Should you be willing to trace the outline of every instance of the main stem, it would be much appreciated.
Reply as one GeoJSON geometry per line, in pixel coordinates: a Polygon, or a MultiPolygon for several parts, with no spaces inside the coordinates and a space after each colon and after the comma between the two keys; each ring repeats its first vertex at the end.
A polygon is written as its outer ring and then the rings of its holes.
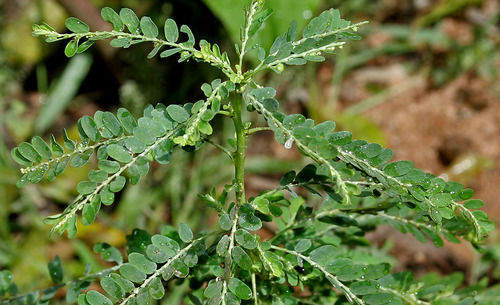
{"type": "Polygon", "coordinates": [[[245,168],[246,146],[247,135],[242,119],[242,111],[243,103],[241,94],[235,93],[231,101],[232,106],[233,110],[233,120],[235,128],[236,136],[236,142],[237,146],[233,158],[235,169],[236,193],[236,200],[238,206],[246,202],[244,181],[245,175],[245,168]]]}
{"type": "Polygon", "coordinates": [[[229,246],[225,260],[225,268],[222,295],[222,305],[226,305],[225,297],[228,289],[227,284],[232,275],[232,251],[234,247],[235,234],[239,217],[239,208],[246,200],[244,182],[245,171],[246,141],[247,134],[242,119],[242,108],[243,104],[242,99],[242,94],[234,93],[231,99],[232,112],[233,122],[235,127],[236,139],[236,150],[233,154],[233,161],[235,168],[235,182],[236,204],[232,210],[231,216],[233,220],[232,229],[231,229],[229,246]]]}

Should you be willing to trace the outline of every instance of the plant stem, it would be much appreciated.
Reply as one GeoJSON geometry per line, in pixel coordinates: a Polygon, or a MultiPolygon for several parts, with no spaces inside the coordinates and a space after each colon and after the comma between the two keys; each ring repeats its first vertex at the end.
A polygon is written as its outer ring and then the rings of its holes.
{"type": "Polygon", "coordinates": [[[237,149],[233,156],[233,160],[235,167],[236,195],[236,199],[238,206],[246,202],[244,183],[245,171],[246,143],[247,137],[246,131],[242,119],[242,98],[241,94],[236,93],[231,101],[233,112],[233,120],[235,128],[237,149]]]}
{"type": "Polygon", "coordinates": [[[232,210],[231,217],[233,222],[231,232],[229,236],[230,240],[228,250],[225,259],[225,270],[222,294],[222,305],[226,305],[225,296],[227,293],[227,284],[232,275],[232,250],[234,249],[235,241],[235,234],[237,227],[239,216],[239,208],[246,200],[244,184],[245,170],[246,144],[246,130],[242,118],[242,109],[243,103],[241,94],[235,93],[231,101],[233,122],[235,127],[236,139],[236,150],[233,154],[233,161],[235,169],[235,186],[236,204],[232,210]]]}

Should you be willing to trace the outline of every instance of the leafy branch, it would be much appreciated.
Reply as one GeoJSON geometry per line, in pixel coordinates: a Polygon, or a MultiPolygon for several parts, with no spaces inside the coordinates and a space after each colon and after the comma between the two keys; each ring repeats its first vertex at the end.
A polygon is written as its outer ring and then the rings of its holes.
{"type": "Polygon", "coordinates": [[[248,96],[248,103],[263,115],[274,132],[277,140],[288,148],[295,142],[298,149],[305,155],[310,157],[319,164],[327,167],[330,177],[334,177],[335,185],[345,203],[349,197],[348,185],[334,164],[342,165],[332,159],[338,159],[353,166],[355,170],[361,172],[383,186],[387,195],[400,200],[415,202],[415,208],[426,211],[428,216],[440,227],[444,219],[458,219],[454,211],[459,210],[460,214],[468,223],[472,224],[475,232],[473,240],[477,242],[482,239],[483,235],[493,230],[493,224],[482,211],[470,211],[469,208],[476,209],[482,207],[482,201],[474,199],[468,201],[474,194],[472,190],[464,189],[463,185],[453,182],[446,182],[442,179],[414,168],[412,163],[408,161],[387,162],[392,158],[392,151],[383,148],[378,144],[357,140],[352,140],[349,132],[341,132],[331,133],[335,127],[335,123],[323,123],[315,126],[312,120],[307,120],[299,115],[286,115],[278,111],[278,103],[273,98],[276,92],[271,88],[259,88],[252,90],[248,96]],[[456,200],[467,200],[463,205],[456,202],[456,200]]]}
{"type": "Polygon", "coordinates": [[[320,265],[311,258],[295,251],[284,248],[277,246],[272,245],[271,248],[275,250],[288,253],[293,255],[309,263],[313,267],[321,271],[325,276],[332,284],[336,288],[343,292],[347,298],[350,303],[360,304],[361,305],[365,304],[365,302],[357,296],[345,285],[334,275],[326,270],[324,266],[320,265]]]}
{"type": "MultiPolygon", "coordinates": [[[[97,197],[106,188],[110,186],[115,181],[121,177],[122,173],[133,165],[137,163],[140,159],[144,158],[161,144],[165,141],[173,137],[173,135],[177,132],[178,128],[171,131],[165,135],[157,139],[153,144],[146,148],[143,152],[132,158],[129,162],[122,165],[118,171],[99,184],[95,186],[94,190],[90,193],[86,190],[84,193],[79,195],[75,200],[62,214],[53,216],[49,218],[50,221],[57,220],[57,224],[52,228],[53,232],[57,231],[62,232],[68,229],[69,236],[72,237],[76,234],[76,213],[85,208],[89,202],[95,205],[95,200],[100,201],[102,198],[97,197]]],[[[93,207],[86,210],[87,211],[83,216],[87,219],[87,223],[92,223],[98,209],[93,207]]],[[[117,191],[122,188],[118,187],[111,191],[117,191]]],[[[123,186],[124,182],[118,182],[119,184],[123,186]]]]}
{"type": "MultiPolygon", "coordinates": [[[[297,137],[297,133],[294,133],[293,129],[289,128],[274,115],[273,112],[266,108],[263,102],[259,101],[255,94],[266,94],[261,91],[253,91],[248,97],[249,103],[267,119],[268,123],[273,130],[279,129],[280,131],[286,139],[284,143],[286,148],[290,148],[291,144],[295,142],[296,147],[306,155],[310,157],[318,163],[326,166],[331,177],[333,178],[337,188],[345,203],[349,205],[350,199],[348,189],[341,175],[327,159],[319,153],[308,146],[302,137],[297,137]]],[[[266,98],[276,93],[272,91],[270,95],[261,95],[260,98],[266,98]]],[[[268,108],[273,109],[274,105],[269,105],[268,108]]]]}
{"type": "Polygon", "coordinates": [[[199,50],[194,47],[195,43],[195,39],[193,33],[187,25],[181,25],[180,30],[174,20],[168,19],[164,25],[165,40],[158,38],[159,32],[158,28],[154,22],[149,17],[145,16],[139,19],[132,10],[125,8],[121,9],[119,14],[109,7],[102,8],[101,14],[104,20],[110,22],[114,27],[113,31],[100,31],[90,32],[88,25],[74,17],[70,18],[66,21],[66,27],[74,33],[59,33],[47,24],[33,25],[33,36],[45,36],[47,42],[53,42],[63,40],[70,40],[65,49],[65,54],[69,57],[87,50],[95,41],[112,38],[111,46],[127,48],[135,44],[145,42],[149,42],[153,44],[154,48],[147,57],[152,58],[164,47],[170,48],[160,53],[160,57],[164,58],[179,53],[182,55],[179,61],[184,61],[192,57],[196,59],[210,64],[221,69],[229,78],[234,75],[229,59],[226,53],[220,53],[219,47],[215,44],[212,48],[206,41],[201,41],[199,50]],[[188,37],[187,42],[178,43],[179,36],[179,32],[185,33],[188,37]],[[130,33],[123,32],[126,26],[130,33]],[[80,44],[80,39],[88,39],[84,42],[80,44]]]}
{"type": "Polygon", "coordinates": [[[172,266],[176,261],[186,255],[189,250],[193,247],[199,242],[203,240],[207,236],[203,236],[190,242],[188,245],[181,249],[172,257],[168,259],[166,263],[156,270],[156,271],[143,281],[141,285],[137,287],[124,299],[118,304],[124,305],[132,303],[135,298],[142,292],[146,289],[149,289],[153,281],[157,280],[165,274],[172,266]]]}

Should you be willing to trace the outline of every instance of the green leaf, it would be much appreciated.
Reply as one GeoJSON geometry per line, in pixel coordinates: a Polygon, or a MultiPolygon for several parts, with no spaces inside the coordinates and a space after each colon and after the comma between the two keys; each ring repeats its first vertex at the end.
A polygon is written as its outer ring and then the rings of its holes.
{"type": "Polygon", "coordinates": [[[235,246],[232,251],[232,257],[236,264],[241,268],[245,270],[249,270],[252,266],[252,261],[250,257],[241,247],[237,246],[235,246]]]}
{"type": "Polygon", "coordinates": [[[137,305],[149,305],[149,295],[146,290],[138,293],[134,300],[137,305]]]}
{"type": "Polygon", "coordinates": [[[58,255],[48,264],[48,268],[50,276],[53,282],[57,284],[62,282],[63,278],[63,273],[61,261],[58,255]]]}
{"type": "Polygon", "coordinates": [[[121,145],[115,144],[111,144],[107,146],[107,152],[109,156],[118,161],[123,163],[127,163],[131,161],[132,161],[132,155],[121,145]]]}
{"type": "Polygon", "coordinates": [[[167,107],[167,111],[171,118],[177,122],[180,123],[186,122],[189,117],[189,115],[188,113],[182,106],[176,105],[170,105],[167,107]]]}
{"type": "Polygon", "coordinates": [[[68,137],[66,129],[63,129],[63,134],[64,144],[66,147],[68,149],[72,151],[75,150],[75,142],[68,137]]]}
{"type": "Polygon", "coordinates": [[[130,137],[126,139],[124,143],[127,148],[134,153],[141,153],[146,149],[146,145],[136,137],[130,137]]]}
{"type": "Polygon", "coordinates": [[[97,142],[100,138],[100,134],[97,125],[93,119],[89,116],[86,115],[79,119],[79,123],[80,123],[85,133],[93,142],[97,142]]]}
{"type": "Polygon", "coordinates": [[[83,53],[87,50],[93,45],[95,41],[91,40],[87,40],[79,45],[77,50],[77,54],[79,54],[83,53]]]}
{"type": "Polygon", "coordinates": [[[86,299],[86,294],[80,294],[77,299],[78,305],[90,305],[90,304],[86,299]]]}
{"type": "Polygon", "coordinates": [[[189,226],[183,223],[179,224],[179,236],[183,242],[188,243],[193,239],[193,233],[189,227],[189,226]]]}
{"type": "Polygon", "coordinates": [[[216,251],[219,256],[224,257],[226,256],[230,241],[230,240],[229,236],[225,235],[223,236],[222,236],[218,243],[216,247],[216,251]]]}
{"type": "Polygon", "coordinates": [[[374,279],[378,279],[386,275],[390,272],[391,268],[391,265],[387,263],[382,263],[378,264],[372,264],[365,266],[366,268],[365,275],[365,279],[369,280],[374,279]]]}
{"type": "Polygon", "coordinates": [[[99,160],[98,164],[98,168],[108,173],[109,174],[113,174],[117,172],[120,168],[120,163],[110,160],[99,160]]]}
{"type": "Polygon", "coordinates": [[[352,283],[349,288],[351,289],[354,294],[359,295],[375,294],[379,291],[380,285],[377,281],[370,280],[368,281],[360,281],[352,283]]]}
{"type": "Polygon", "coordinates": [[[98,183],[100,183],[106,180],[108,176],[108,174],[106,171],[102,170],[91,170],[88,175],[90,181],[98,183]]]}
{"type": "Polygon", "coordinates": [[[452,199],[451,194],[447,193],[437,193],[439,194],[435,194],[430,197],[430,200],[435,206],[440,207],[445,207],[450,205],[452,199]]]}
{"type": "Polygon", "coordinates": [[[179,48],[174,48],[166,50],[161,53],[160,52],[160,57],[163,58],[165,58],[180,52],[183,49],[179,48]]]}
{"type": "Polygon", "coordinates": [[[390,163],[384,167],[384,172],[387,174],[391,176],[396,177],[402,176],[408,173],[414,168],[413,164],[412,162],[403,160],[405,161],[398,161],[390,163]]]}
{"type": "Polygon", "coordinates": [[[398,298],[388,293],[379,293],[375,294],[370,294],[363,297],[363,300],[369,305],[384,305],[388,304],[395,305],[403,305],[404,303],[398,298]]]}
{"type": "Polygon", "coordinates": [[[103,242],[99,242],[94,245],[93,251],[97,253],[100,253],[103,260],[110,262],[115,262],[119,264],[123,263],[123,259],[122,255],[118,249],[108,244],[103,242]]]}
{"type": "Polygon", "coordinates": [[[178,27],[175,21],[174,20],[169,18],[165,21],[164,28],[165,36],[167,40],[168,41],[172,43],[178,42],[177,41],[179,37],[179,32],[178,27]]]}
{"type": "Polygon", "coordinates": [[[459,194],[460,199],[465,200],[472,198],[474,194],[474,190],[470,189],[471,188],[467,188],[460,191],[459,194]]]}
{"type": "Polygon", "coordinates": [[[141,271],[147,274],[151,274],[156,271],[157,265],[153,262],[146,258],[143,254],[137,253],[130,253],[128,259],[129,262],[141,271]]]}
{"type": "Polygon", "coordinates": [[[102,203],[105,205],[111,205],[114,201],[114,193],[111,192],[109,188],[110,187],[106,187],[102,189],[99,194],[101,198],[102,203]]]}
{"type": "Polygon", "coordinates": [[[105,128],[111,132],[114,137],[118,136],[122,133],[122,129],[119,121],[118,120],[112,113],[108,112],[104,112],[103,114],[102,112],[102,122],[105,128]]]}
{"type": "Polygon", "coordinates": [[[245,300],[249,300],[252,296],[252,292],[251,290],[245,283],[240,280],[236,278],[230,278],[228,283],[228,287],[231,292],[235,294],[238,298],[245,300]]]}
{"type": "Polygon", "coordinates": [[[127,279],[135,283],[143,283],[146,278],[146,274],[133,265],[129,263],[126,263],[121,266],[120,267],[120,274],[127,279]]]}
{"type": "Polygon", "coordinates": [[[484,204],[482,200],[476,199],[471,199],[473,200],[469,200],[464,203],[464,206],[469,209],[478,209],[482,208],[484,204]]]}
{"type": "Polygon", "coordinates": [[[301,253],[307,251],[312,245],[312,244],[311,240],[307,239],[301,239],[295,246],[295,251],[299,253],[301,253]]]}
{"type": "Polygon", "coordinates": [[[178,243],[174,240],[168,237],[161,235],[153,235],[151,239],[152,243],[159,248],[165,252],[171,257],[175,255],[179,250],[180,248],[178,243]]]}
{"type": "Polygon", "coordinates": [[[71,160],[70,162],[70,166],[73,167],[81,167],[85,165],[88,162],[93,151],[90,149],[83,153],[75,155],[71,160]]]}
{"type": "Polygon", "coordinates": [[[67,18],[65,22],[65,26],[71,31],[75,33],[85,33],[90,31],[90,30],[89,26],[82,21],[74,17],[69,17],[71,18],[67,18]]]}
{"type": "Polygon", "coordinates": [[[145,16],[141,18],[140,23],[140,27],[145,36],[149,38],[155,38],[158,36],[159,32],[157,27],[150,17],[145,16]]]}
{"type": "Polygon", "coordinates": [[[189,269],[187,266],[182,260],[178,259],[172,263],[172,266],[175,271],[175,275],[180,278],[186,278],[189,273],[189,269]]]}
{"type": "Polygon", "coordinates": [[[1,271],[0,272],[0,298],[5,292],[9,291],[8,290],[11,286],[13,282],[13,277],[12,273],[8,270],[3,270],[1,271]]]}
{"type": "Polygon", "coordinates": [[[238,229],[235,234],[235,240],[243,247],[251,250],[256,248],[257,246],[257,242],[254,236],[247,231],[243,229],[238,229]]]}
{"type": "Polygon", "coordinates": [[[97,184],[95,182],[87,181],[81,181],[77,186],[77,190],[80,194],[85,195],[93,193],[96,189],[97,188],[97,184]]]}
{"type": "Polygon", "coordinates": [[[101,11],[101,15],[104,21],[110,22],[113,26],[114,31],[121,31],[124,29],[124,25],[118,14],[112,8],[108,7],[104,7],[101,11]]]}
{"type": "Polygon", "coordinates": [[[222,281],[210,281],[204,291],[204,296],[209,299],[218,296],[220,296],[222,291],[222,281]]]}
{"type": "Polygon", "coordinates": [[[137,127],[137,123],[135,119],[132,115],[127,109],[123,108],[119,108],[117,112],[117,116],[123,127],[128,134],[132,134],[133,130],[137,127]]]}
{"type": "Polygon", "coordinates": [[[168,251],[168,252],[161,248],[153,244],[151,244],[147,246],[146,250],[146,254],[149,259],[156,263],[163,263],[167,261],[168,259],[174,255],[171,251],[168,251]]]}
{"type": "Polygon", "coordinates": [[[121,176],[117,176],[109,185],[109,190],[114,193],[118,192],[122,190],[126,183],[126,181],[125,177],[121,176]]]}
{"type": "Polygon", "coordinates": [[[110,46],[111,46],[115,48],[127,48],[131,45],[132,41],[131,38],[125,37],[123,38],[116,38],[112,40],[111,39],[110,46]]]}
{"type": "Polygon", "coordinates": [[[125,292],[120,285],[116,282],[109,276],[101,278],[100,283],[101,287],[105,290],[107,294],[116,299],[120,299],[124,297],[125,296],[125,292]]]}
{"type": "Polygon", "coordinates": [[[120,275],[116,273],[111,273],[110,276],[122,289],[122,290],[126,292],[130,292],[135,288],[134,284],[130,281],[124,278],[120,275]]]}
{"type": "Polygon", "coordinates": [[[40,155],[34,148],[31,144],[24,142],[18,146],[18,152],[26,159],[32,162],[38,163],[41,162],[41,157],[40,155]]]}
{"type": "MultiPolygon", "coordinates": [[[[363,277],[365,273],[362,265],[354,264],[350,264],[352,265],[347,265],[340,268],[336,274],[339,280],[344,281],[350,281],[361,278],[363,277]]],[[[329,268],[329,264],[327,264],[327,269],[329,268]]]]}
{"type": "Polygon", "coordinates": [[[86,204],[83,208],[82,213],[82,224],[85,225],[89,225],[93,223],[99,210],[101,205],[100,197],[97,193],[97,195],[93,196],[90,203],[86,204]]]}
{"type": "Polygon", "coordinates": [[[41,137],[37,136],[35,136],[31,141],[31,143],[33,147],[43,159],[48,160],[52,158],[52,153],[48,145],[41,137]]]}
{"type": "Polygon", "coordinates": [[[219,224],[222,230],[227,231],[231,230],[232,226],[232,222],[230,217],[229,214],[224,214],[219,217],[219,224]]]}
{"type": "Polygon", "coordinates": [[[131,9],[127,8],[122,8],[119,14],[122,21],[127,27],[132,34],[138,34],[139,32],[139,28],[138,30],[139,24],[139,20],[137,16],[131,9]]]}
{"type": "Polygon", "coordinates": [[[239,222],[240,226],[250,231],[254,231],[259,230],[262,226],[262,222],[259,218],[252,214],[248,213],[241,213],[239,220],[239,222]]]}
{"type": "Polygon", "coordinates": [[[257,210],[263,213],[264,214],[268,214],[270,213],[269,206],[269,201],[267,198],[261,197],[256,197],[252,203],[254,205],[255,205],[256,210],[257,210]]]}
{"type": "Polygon", "coordinates": [[[165,126],[163,125],[157,120],[147,117],[143,117],[138,120],[138,125],[143,128],[147,130],[154,138],[162,136],[166,133],[167,130],[165,126]]]}
{"type": "Polygon", "coordinates": [[[331,259],[331,255],[337,251],[336,247],[335,247],[331,245],[327,245],[317,248],[310,253],[310,258],[317,263],[322,266],[325,266],[327,262],[331,259]]]}
{"type": "Polygon", "coordinates": [[[190,28],[186,25],[182,25],[180,29],[180,32],[185,33],[188,37],[188,41],[183,44],[187,45],[189,47],[193,47],[195,44],[195,39],[193,34],[190,28]]]}
{"type": "Polygon", "coordinates": [[[200,132],[206,135],[210,135],[213,133],[213,129],[211,125],[208,122],[201,120],[198,122],[198,126],[197,126],[200,132]]]}
{"type": "Polygon", "coordinates": [[[162,299],[164,296],[165,292],[163,284],[160,279],[161,278],[156,278],[149,284],[148,288],[149,286],[148,290],[150,295],[153,299],[158,300],[162,299]]]}
{"type": "Polygon", "coordinates": [[[102,294],[96,291],[92,290],[88,292],[87,293],[85,299],[91,305],[113,305],[113,303],[106,297],[102,294]]]}
{"type": "Polygon", "coordinates": [[[18,147],[15,147],[15,148],[11,150],[11,157],[12,157],[14,161],[23,166],[31,166],[32,164],[32,162],[30,161],[21,154],[18,147]]]}

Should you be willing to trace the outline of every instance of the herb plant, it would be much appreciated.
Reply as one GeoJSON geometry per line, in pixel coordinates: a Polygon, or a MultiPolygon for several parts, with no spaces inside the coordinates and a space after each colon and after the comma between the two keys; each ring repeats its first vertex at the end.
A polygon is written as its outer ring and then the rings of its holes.
{"type": "Polygon", "coordinates": [[[317,123],[300,114],[286,114],[280,111],[275,89],[261,86],[254,77],[268,69],[280,74],[287,65],[305,65],[308,61],[320,62],[350,40],[359,39],[356,31],[363,23],[353,24],[341,18],[338,10],[330,9],[313,18],[298,37],[297,24],[292,24],[287,32],[276,38],[269,51],[252,43],[252,38],[271,14],[262,0],[253,0],[245,12],[245,21],[241,29],[241,43],[236,45],[236,64],[215,44],[202,40],[197,48],[194,36],[189,27],[168,19],[163,26],[165,39],[161,38],[159,29],[149,17],[138,18],[132,10],[124,8],[118,13],[108,7],[102,8],[102,18],[113,25],[113,31],[91,32],[88,25],[75,18],[68,18],[65,23],[70,33],[59,33],[47,24],[34,25],[32,35],[44,37],[48,43],[67,39],[65,54],[69,57],[87,50],[95,41],[109,39],[112,47],[127,48],[138,43],[150,43],[153,47],[147,58],[178,56],[180,62],[191,60],[206,63],[221,70],[226,79],[203,84],[201,88],[206,98],[193,104],[147,106],[141,118],[135,119],[128,110],[121,108],[116,113],[97,111],[93,117],[85,116],[78,120],[79,140],[70,139],[64,130],[62,144],[52,135],[47,141],[38,136],[12,150],[12,158],[23,166],[19,187],[45,179],[52,181],[68,167],[82,167],[95,155],[97,167],[88,173],[88,180],[77,184],[78,196],[62,213],[46,219],[55,232],[76,236],[78,219],[85,226],[93,223],[102,205],[111,205],[126,183],[135,184],[149,172],[151,162],[168,164],[173,150],[179,147],[191,152],[203,145],[213,144],[234,163],[234,181],[220,190],[200,195],[201,200],[218,213],[218,225],[212,231],[195,234],[186,224],[180,224],[177,229],[167,225],[155,236],[136,228],[127,238],[126,261],[119,250],[105,243],[97,243],[93,250],[116,266],[63,283],[62,264],[58,257],[48,265],[55,286],[35,292],[20,295],[9,271],[0,271],[0,304],[48,304],[60,288],[66,287],[66,303],[83,305],[152,304],[164,298],[171,281],[189,283],[184,300],[185,304],[274,304],[496,304],[494,295],[485,280],[471,287],[459,288],[464,277],[458,274],[442,277],[432,274],[417,279],[408,271],[393,273],[387,260],[376,252],[364,235],[379,225],[387,224],[424,242],[429,239],[437,246],[443,246],[443,238],[452,242],[466,241],[477,247],[494,226],[481,209],[483,201],[472,199],[474,192],[458,183],[445,180],[415,168],[410,161],[391,162],[394,152],[377,144],[353,139],[348,131],[335,131],[336,124],[331,121],[317,123]],[[294,146],[311,162],[297,173],[291,170],[282,177],[279,187],[250,198],[245,195],[245,161],[248,137],[258,132],[272,130],[277,141],[289,150],[294,146]],[[218,115],[232,120],[235,138],[227,139],[227,145],[216,144],[208,138],[215,132],[211,122],[218,115]],[[273,224],[277,228],[272,239],[263,239],[256,233],[264,224],[273,224]],[[254,126],[244,119],[246,110],[266,119],[267,126],[254,126]],[[244,69],[245,55],[255,52],[259,63],[251,69],[244,69]],[[93,281],[99,281],[101,289],[88,289],[93,281]]]}

